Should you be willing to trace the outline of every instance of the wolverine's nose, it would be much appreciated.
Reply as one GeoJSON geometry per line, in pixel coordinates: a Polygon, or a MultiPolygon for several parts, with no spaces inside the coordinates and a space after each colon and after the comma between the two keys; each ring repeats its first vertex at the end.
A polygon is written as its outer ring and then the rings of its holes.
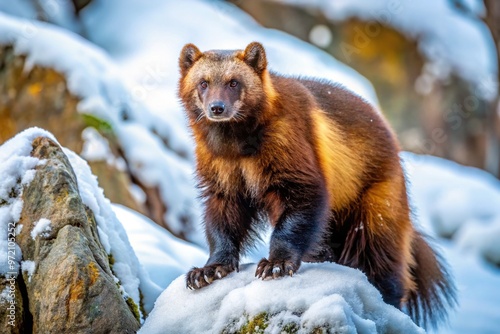
{"type": "Polygon", "coordinates": [[[223,102],[221,101],[217,101],[210,104],[209,107],[214,116],[221,115],[225,110],[225,106],[223,102]]]}

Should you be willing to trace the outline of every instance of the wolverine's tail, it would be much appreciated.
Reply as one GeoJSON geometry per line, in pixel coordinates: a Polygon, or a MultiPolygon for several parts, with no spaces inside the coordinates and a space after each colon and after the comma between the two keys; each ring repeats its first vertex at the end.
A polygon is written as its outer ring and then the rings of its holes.
{"type": "Polygon", "coordinates": [[[441,322],[447,320],[447,309],[456,306],[456,289],[447,270],[445,261],[441,256],[432,249],[421,234],[417,232],[413,241],[412,250],[415,264],[411,269],[411,273],[417,288],[409,292],[407,300],[407,310],[411,318],[419,325],[425,327],[436,327],[441,322]]]}

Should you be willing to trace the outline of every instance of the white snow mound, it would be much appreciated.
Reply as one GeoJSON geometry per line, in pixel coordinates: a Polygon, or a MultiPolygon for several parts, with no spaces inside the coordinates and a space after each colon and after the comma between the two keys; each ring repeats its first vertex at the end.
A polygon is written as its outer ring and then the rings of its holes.
{"type": "Polygon", "coordinates": [[[234,273],[200,290],[193,291],[186,288],[184,275],[176,279],[160,296],[140,332],[149,334],[164,333],[167,328],[174,333],[207,333],[236,332],[251,319],[263,313],[267,314],[267,326],[262,332],[267,333],[280,333],[284,325],[293,326],[301,333],[308,333],[319,327],[326,327],[336,333],[425,333],[408,316],[392,306],[385,304],[378,290],[369,283],[365,275],[357,270],[331,263],[304,264],[297,275],[276,280],[263,281],[254,277],[256,264],[242,266],[239,273],[234,273]]]}

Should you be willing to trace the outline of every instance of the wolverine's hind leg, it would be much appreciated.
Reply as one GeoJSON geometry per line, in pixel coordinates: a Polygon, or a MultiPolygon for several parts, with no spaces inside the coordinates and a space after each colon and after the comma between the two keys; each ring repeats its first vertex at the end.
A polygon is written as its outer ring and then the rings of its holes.
{"type": "Polygon", "coordinates": [[[413,263],[413,258],[411,252],[411,246],[413,235],[413,228],[411,224],[405,185],[403,175],[398,175],[381,182],[374,183],[366,190],[361,199],[349,213],[343,223],[345,231],[345,241],[338,262],[353,267],[361,269],[367,276],[371,283],[379,289],[386,303],[399,307],[404,299],[407,292],[413,285],[410,273],[410,267],[413,263]]]}

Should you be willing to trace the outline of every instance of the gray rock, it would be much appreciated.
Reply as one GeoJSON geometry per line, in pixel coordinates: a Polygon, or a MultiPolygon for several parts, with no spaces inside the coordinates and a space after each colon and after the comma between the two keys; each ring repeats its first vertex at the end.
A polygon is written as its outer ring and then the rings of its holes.
{"type": "Polygon", "coordinates": [[[93,213],[83,204],[79,195],[76,177],[67,158],[59,146],[47,138],[39,137],[33,141],[32,156],[47,160],[44,165],[38,166],[35,178],[23,191],[23,210],[19,223],[24,226],[17,239],[23,254],[23,261],[33,261],[36,265],[33,273],[23,270],[23,279],[26,287],[34,333],[134,333],[139,327],[139,323],[134,313],[134,307],[129,308],[120,291],[110,268],[110,261],[98,238],[97,228],[93,213]],[[32,229],[41,218],[50,219],[51,232],[37,235],[34,239],[31,233],[32,229]]]}

